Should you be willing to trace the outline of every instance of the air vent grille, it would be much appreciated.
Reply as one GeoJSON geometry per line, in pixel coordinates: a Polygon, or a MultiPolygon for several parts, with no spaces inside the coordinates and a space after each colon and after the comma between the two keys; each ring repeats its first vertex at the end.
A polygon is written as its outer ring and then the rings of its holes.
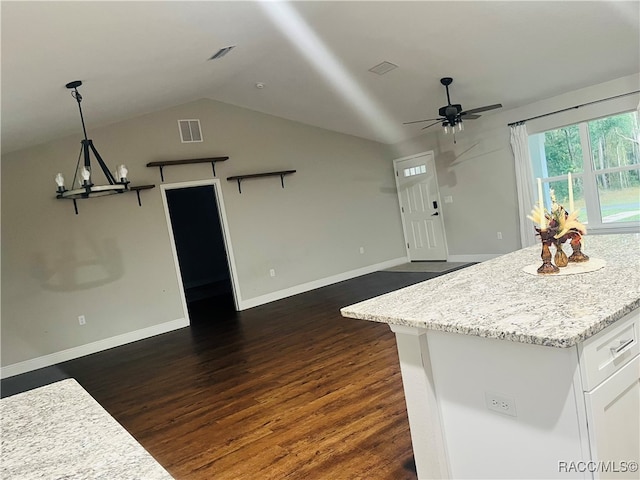
{"type": "Polygon", "coordinates": [[[227,54],[234,48],[235,48],[235,45],[224,47],[219,50],[208,59],[211,60],[215,60],[221,58],[227,54]]]}
{"type": "Polygon", "coordinates": [[[188,119],[184,120],[178,120],[178,125],[182,143],[190,143],[201,142],[203,141],[202,136],[200,123],[200,119],[188,119]]]}
{"type": "Polygon", "coordinates": [[[383,62],[369,69],[370,72],[375,73],[379,75],[382,75],[396,68],[398,68],[398,66],[392,63],[385,61],[383,61],[383,62]]]}

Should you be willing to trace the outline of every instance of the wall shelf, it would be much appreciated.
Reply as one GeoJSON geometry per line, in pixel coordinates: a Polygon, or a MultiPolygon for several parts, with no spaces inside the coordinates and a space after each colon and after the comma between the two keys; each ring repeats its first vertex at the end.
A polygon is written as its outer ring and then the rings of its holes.
{"type": "Polygon", "coordinates": [[[139,206],[141,206],[140,191],[142,190],[146,190],[155,188],[155,185],[151,184],[147,185],[143,185],[131,186],[129,188],[130,191],[136,192],[137,197],[139,206]]]}
{"type": "Polygon", "coordinates": [[[253,178],[267,177],[272,176],[280,176],[282,188],[284,188],[284,176],[295,173],[297,170],[285,170],[281,171],[267,172],[252,174],[240,175],[227,177],[227,181],[237,181],[239,192],[241,194],[241,183],[244,179],[253,178]]]}
{"type": "Polygon", "coordinates": [[[159,167],[161,177],[161,181],[164,181],[163,172],[163,167],[168,166],[191,164],[202,163],[211,163],[214,177],[216,176],[215,167],[215,163],[228,160],[229,157],[214,157],[210,158],[205,158],[191,159],[177,160],[161,161],[151,162],[147,163],[146,167],[159,167]]]}

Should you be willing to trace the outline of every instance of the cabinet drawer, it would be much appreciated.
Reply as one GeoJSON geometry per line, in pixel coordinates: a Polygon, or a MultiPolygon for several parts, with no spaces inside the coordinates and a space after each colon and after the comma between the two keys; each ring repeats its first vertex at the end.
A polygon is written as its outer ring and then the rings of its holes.
{"type": "Polygon", "coordinates": [[[640,352],[639,332],[640,328],[640,309],[637,309],[582,343],[578,346],[581,374],[584,391],[590,391],[608,377],[620,369],[640,352]]]}

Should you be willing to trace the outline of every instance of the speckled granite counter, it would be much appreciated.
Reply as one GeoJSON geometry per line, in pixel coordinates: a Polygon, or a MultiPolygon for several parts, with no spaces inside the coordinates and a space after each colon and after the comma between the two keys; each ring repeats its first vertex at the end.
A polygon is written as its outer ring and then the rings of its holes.
{"type": "Polygon", "coordinates": [[[0,474],[1,479],[29,480],[33,479],[116,480],[134,479],[147,480],[166,480],[173,479],[134,438],[119,424],[72,378],[0,400],[0,410],[2,425],[2,456],[0,474]]]}
{"type": "MultiPolygon", "coordinates": [[[[540,246],[530,247],[418,284],[341,309],[342,316],[379,322],[555,347],[569,347],[586,339],[640,306],[640,234],[625,234],[621,235],[597,235],[585,237],[584,253],[593,258],[604,259],[607,264],[603,269],[593,272],[564,276],[533,276],[523,272],[523,267],[533,263],[540,263],[540,246]]],[[[570,254],[570,246],[564,247],[570,254]]]]}

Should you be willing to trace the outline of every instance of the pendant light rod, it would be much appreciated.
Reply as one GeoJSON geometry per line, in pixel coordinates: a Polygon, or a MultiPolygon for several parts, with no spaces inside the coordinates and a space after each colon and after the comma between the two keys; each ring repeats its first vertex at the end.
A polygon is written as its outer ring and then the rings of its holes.
{"type": "Polygon", "coordinates": [[[78,80],[76,81],[70,82],[66,84],[66,88],[74,90],[71,93],[72,97],[73,97],[77,100],[81,121],[84,135],[84,139],[87,140],[88,138],[85,123],[81,106],[82,97],[80,93],[78,92],[77,87],[82,86],[82,81],[78,80]]]}

